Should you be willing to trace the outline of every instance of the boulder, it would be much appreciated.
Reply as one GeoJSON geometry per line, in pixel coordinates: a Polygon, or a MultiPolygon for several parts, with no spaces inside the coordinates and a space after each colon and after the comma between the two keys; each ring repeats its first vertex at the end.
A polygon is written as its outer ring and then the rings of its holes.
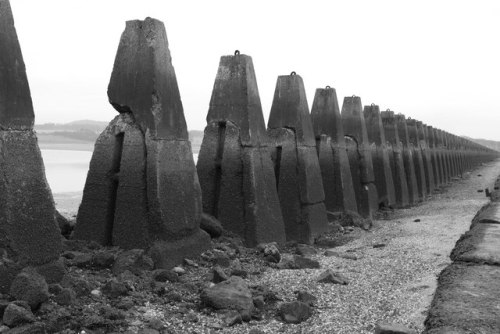
{"type": "Polygon", "coordinates": [[[229,309],[241,311],[250,311],[254,308],[253,303],[252,295],[245,281],[241,278],[237,276],[233,276],[227,280],[217,284],[212,287],[206,288],[201,292],[201,299],[203,303],[216,309],[229,309]]]}
{"type": "Polygon", "coordinates": [[[11,303],[6,307],[3,317],[3,323],[10,327],[16,327],[23,324],[35,322],[35,317],[31,311],[24,308],[13,303],[11,303]]]}
{"type": "Polygon", "coordinates": [[[282,303],[279,308],[278,313],[284,322],[289,323],[297,324],[302,322],[308,319],[312,314],[312,310],[309,304],[304,303],[299,301],[293,301],[295,302],[282,303]]]}
{"type": "Polygon", "coordinates": [[[220,222],[214,217],[208,214],[202,212],[200,224],[200,228],[202,229],[209,234],[211,238],[217,238],[221,236],[223,231],[223,228],[220,222]]]}
{"type": "Polygon", "coordinates": [[[321,283],[330,283],[337,284],[346,285],[349,283],[347,278],[345,278],[342,274],[332,271],[334,270],[329,269],[319,275],[316,280],[321,283]]]}
{"type": "Polygon", "coordinates": [[[16,276],[10,288],[10,295],[17,299],[26,301],[32,309],[38,308],[40,304],[48,300],[49,297],[48,286],[44,278],[32,268],[28,267],[16,276]]]}

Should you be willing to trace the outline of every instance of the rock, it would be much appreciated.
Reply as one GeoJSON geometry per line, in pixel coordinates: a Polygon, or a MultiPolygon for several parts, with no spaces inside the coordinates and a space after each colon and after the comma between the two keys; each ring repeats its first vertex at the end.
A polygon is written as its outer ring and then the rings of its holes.
{"type": "Polygon", "coordinates": [[[72,266],[75,266],[79,268],[89,268],[91,267],[93,258],[92,259],[92,254],[88,253],[79,253],[74,256],[74,258],[68,263],[72,266]]]}
{"type": "Polygon", "coordinates": [[[276,242],[271,242],[273,243],[262,243],[258,245],[257,246],[258,251],[259,250],[264,254],[264,258],[269,262],[279,263],[281,259],[281,255],[279,251],[278,246],[276,242]]]}
{"type": "Polygon", "coordinates": [[[102,296],[102,292],[100,290],[96,289],[95,289],[91,291],[91,295],[94,297],[100,297],[102,296]]]}
{"type": "Polygon", "coordinates": [[[305,257],[309,257],[317,254],[317,249],[312,246],[304,244],[298,244],[296,247],[296,252],[297,254],[305,257]]]}
{"type": "Polygon", "coordinates": [[[152,276],[155,281],[160,282],[167,282],[165,281],[174,282],[178,282],[179,278],[178,274],[171,270],[163,269],[158,269],[153,271],[152,276]]]}
{"type": "Polygon", "coordinates": [[[4,325],[0,325],[0,333],[3,333],[1,334],[5,333],[11,329],[9,327],[4,325]]]}
{"type": "Polygon", "coordinates": [[[223,228],[220,222],[214,216],[204,213],[202,213],[201,217],[200,228],[202,229],[209,234],[211,238],[217,238],[221,236],[223,231],[223,228]]]}
{"type": "Polygon", "coordinates": [[[111,268],[113,265],[115,261],[115,254],[109,251],[100,251],[93,255],[92,260],[92,267],[96,269],[104,269],[111,268]]]}
{"type": "Polygon", "coordinates": [[[12,283],[10,289],[10,295],[17,299],[26,301],[32,309],[38,308],[40,304],[48,300],[49,298],[48,286],[44,278],[32,268],[28,267],[18,274],[12,283]]]}
{"type": "Polygon", "coordinates": [[[64,288],[56,295],[55,299],[56,303],[63,306],[72,305],[76,299],[76,295],[75,291],[69,288],[64,288]]]}
{"type": "Polygon", "coordinates": [[[171,270],[178,275],[182,275],[186,273],[185,269],[182,268],[182,267],[176,266],[178,267],[175,267],[171,270]]]}
{"type": "Polygon", "coordinates": [[[247,333],[252,334],[265,334],[265,332],[261,330],[254,328],[252,329],[247,333]]]}
{"type": "Polygon", "coordinates": [[[50,294],[56,295],[60,293],[64,288],[59,284],[49,284],[48,286],[48,290],[50,294]]]}
{"type": "Polygon", "coordinates": [[[93,290],[93,288],[89,282],[85,279],[81,277],[75,276],[66,275],[61,282],[62,287],[71,288],[76,292],[77,297],[79,297],[87,295],[93,290]]]}
{"type": "Polygon", "coordinates": [[[337,284],[346,285],[349,283],[347,279],[342,275],[339,273],[337,273],[330,269],[329,269],[324,272],[320,274],[316,280],[321,283],[330,283],[337,284]]]}
{"type": "Polygon", "coordinates": [[[228,280],[229,278],[220,266],[216,266],[212,269],[213,273],[213,277],[212,282],[217,283],[228,280]]]}
{"type": "Polygon", "coordinates": [[[185,264],[192,267],[197,268],[199,267],[197,263],[195,261],[185,258],[184,261],[185,264]]]}
{"type": "Polygon", "coordinates": [[[249,273],[245,270],[241,269],[232,269],[231,272],[231,276],[238,276],[243,278],[247,278],[248,274],[249,273]]]}
{"type": "Polygon", "coordinates": [[[68,239],[70,235],[74,228],[74,221],[72,222],[66,218],[62,215],[60,213],[58,210],[55,210],[55,214],[56,220],[62,235],[66,238],[68,239]]]}
{"type": "Polygon", "coordinates": [[[299,301],[293,301],[295,302],[282,303],[279,308],[278,313],[284,322],[289,323],[293,323],[295,324],[300,323],[308,319],[312,315],[312,311],[311,307],[307,304],[299,301]]]}
{"type": "Polygon", "coordinates": [[[61,258],[57,260],[35,267],[36,271],[43,276],[48,284],[56,283],[60,283],[67,271],[61,258]]]}
{"type": "Polygon", "coordinates": [[[298,291],[297,296],[297,300],[301,302],[305,303],[311,306],[313,306],[314,303],[316,303],[317,299],[315,296],[306,291],[298,291]]]}
{"type": "Polygon", "coordinates": [[[146,255],[144,250],[140,249],[133,249],[131,250],[125,251],[119,254],[116,259],[112,268],[113,274],[117,275],[127,270],[139,276],[143,271],[149,271],[153,269],[154,265],[153,261],[150,257],[146,255]]]}
{"type": "Polygon", "coordinates": [[[384,243],[377,243],[373,245],[373,248],[382,248],[386,246],[386,244],[384,243]]]}
{"type": "Polygon", "coordinates": [[[216,265],[218,265],[226,268],[231,266],[231,260],[229,256],[229,255],[224,252],[217,250],[213,250],[213,255],[212,262],[216,265]]]}
{"type": "Polygon", "coordinates": [[[265,300],[263,295],[259,295],[253,298],[253,300],[254,306],[258,309],[263,309],[265,306],[265,300]]]}
{"type": "Polygon", "coordinates": [[[35,322],[35,317],[31,311],[24,308],[13,303],[11,303],[6,307],[3,317],[3,323],[10,327],[16,327],[23,324],[35,322]]]}
{"type": "Polygon", "coordinates": [[[128,294],[129,290],[128,285],[122,282],[118,282],[116,279],[112,279],[106,283],[102,289],[102,293],[112,298],[116,298],[120,296],[124,296],[128,294]]]}
{"type": "Polygon", "coordinates": [[[223,321],[226,326],[229,327],[242,323],[243,320],[239,312],[235,311],[230,311],[232,312],[228,312],[223,318],[223,321]]]}
{"type": "Polygon", "coordinates": [[[252,295],[245,281],[241,277],[233,276],[227,280],[205,289],[201,292],[201,299],[203,303],[216,309],[229,309],[241,311],[244,310],[253,310],[253,302],[252,295]]]}
{"type": "Polygon", "coordinates": [[[377,323],[375,327],[375,334],[412,334],[415,332],[404,326],[398,324],[378,323],[377,323]]]}

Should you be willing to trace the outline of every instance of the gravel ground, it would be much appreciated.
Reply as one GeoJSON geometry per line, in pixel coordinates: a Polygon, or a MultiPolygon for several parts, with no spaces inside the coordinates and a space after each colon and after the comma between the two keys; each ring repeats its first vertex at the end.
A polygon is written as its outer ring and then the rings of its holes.
{"type": "MultiPolygon", "coordinates": [[[[319,299],[315,304],[313,316],[301,324],[285,324],[273,313],[267,315],[261,320],[225,327],[221,314],[200,307],[198,288],[208,284],[210,267],[202,265],[198,268],[183,265],[186,271],[181,285],[166,284],[165,290],[182,293],[184,303],[168,303],[168,299],[150,291],[148,280],[131,277],[130,282],[136,285],[137,291],[131,296],[134,306],[128,310],[124,322],[130,333],[136,332],[152,319],[157,319],[167,328],[164,333],[255,333],[259,330],[264,333],[373,333],[375,324],[381,321],[404,325],[418,332],[423,332],[424,321],[436,287],[436,277],[450,262],[449,255],[460,235],[468,230],[473,216],[488,200],[483,192],[479,193],[478,189],[491,188],[500,171],[500,159],[481,167],[437,191],[425,202],[410,208],[380,213],[371,230],[367,231],[356,228],[346,236],[353,239],[342,246],[333,249],[339,256],[325,256],[322,248],[313,258],[320,262],[321,269],[288,270],[262,266],[262,260],[250,253],[240,258],[242,266],[251,273],[257,268],[258,274],[250,274],[246,280],[249,286],[266,286],[284,301],[296,300],[295,290],[307,290],[319,299]],[[316,281],[318,275],[329,268],[342,273],[351,282],[347,285],[324,284],[316,281]]],[[[109,299],[100,297],[91,302],[85,298],[67,311],[92,314],[98,308],[108,305],[109,299]]],[[[98,286],[111,278],[109,271],[97,272],[72,268],[70,272],[98,286]]],[[[69,216],[72,212],[62,204],[72,204],[73,197],[55,195],[59,210],[69,216]]],[[[281,255],[289,256],[284,250],[281,255]]]]}
{"type": "MultiPolygon", "coordinates": [[[[375,221],[373,229],[369,232],[360,232],[359,238],[343,246],[335,248],[335,251],[358,255],[359,259],[354,260],[335,257],[315,256],[321,263],[322,269],[268,271],[255,283],[266,284],[274,288],[284,300],[292,300],[296,297],[293,292],[304,288],[319,298],[315,314],[308,320],[298,325],[284,324],[277,320],[254,326],[267,333],[335,333],[340,334],[373,333],[376,322],[383,321],[405,325],[419,333],[424,330],[424,321],[436,287],[436,279],[440,272],[451,262],[449,255],[460,235],[469,229],[471,221],[476,213],[488,200],[483,192],[479,193],[477,189],[492,188],[495,179],[500,173],[500,159],[481,167],[437,191],[426,201],[417,206],[386,213],[383,218],[375,221]],[[316,283],[315,278],[326,268],[331,268],[341,272],[351,281],[347,286],[316,283]],[[385,244],[385,247],[373,248],[377,244],[385,244]]],[[[221,331],[221,333],[245,333],[244,325],[221,331]]]]}

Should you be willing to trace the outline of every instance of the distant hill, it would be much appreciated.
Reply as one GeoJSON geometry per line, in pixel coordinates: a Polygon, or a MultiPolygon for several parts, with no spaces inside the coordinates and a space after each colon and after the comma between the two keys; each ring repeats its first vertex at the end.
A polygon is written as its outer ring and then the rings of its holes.
{"type": "Polygon", "coordinates": [[[498,141],[489,140],[483,139],[476,139],[465,136],[461,136],[464,138],[472,141],[476,143],[484,146],[489,148],[500,152],[500,142],[498,141]]]}
{"type": "MultiPolygon", "coordinates": [[[[66,123],[53,123],[35,124],[35,129],[41,149],[49,149],[88,150],[92,151],[96,140],[109,123],[108,122],[91,120],[79,120],[66,123]]],[[[203,136],[203,131],[197,130],[191,130],[189,133],[190,140],[192,143],[193,152],[198,153],[203,136]]]]}

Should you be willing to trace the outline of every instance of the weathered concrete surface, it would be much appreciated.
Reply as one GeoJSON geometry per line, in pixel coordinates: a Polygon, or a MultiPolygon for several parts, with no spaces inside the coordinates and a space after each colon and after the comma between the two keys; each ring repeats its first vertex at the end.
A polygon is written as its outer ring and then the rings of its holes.
{"type": "Polygon", "coordinates": [[[331,212],[339,212],[346,211],[357,212],[357,206],[349,162],[347,154],[343,128],[336,92],[334,88],[328,87],[324,89],[317,89],[315,95],[311,112],[311,118],[316,139],[319,161],[325,195],[325,205],[327,210],[331,212]]]}
{"type": "Polygon", "coordinates": [[[253,63],[251,57],[241,54],[233,56],[222,56],[220,60],[219,66],[211,97],[210,106],[207,116],[207,124],[221,122],[230,122],[239,128],[241,145],[246,146],[268,145],[268,139],[266,130],[253,63]]]}
{"type": "Polygon", "coordinates": [[[315,238],[328,230],[328,224],[324,199],[323,183],[316,148],[316,144],[309,113],[303,81],[300,76],[294,74],[285,76],[279,76],[277,81],[274,98],[268,122],[268,134],[275,148],[272,152],[278,192],[285,228],[287,240],[309,243],[313,243],[315,238]]]}
{"type": "Polygon", "coordinates": [[[389,111],[381,112],[381,116],[386,140],[391,149],[389,151],[389,158],[394,184],[397,207],[407,207],[410,203],[409,193],[406,174],[404,164],[403,149],[403,145],[399,137],[398,130],[398,126],[393,112],[388,110],[389,111]]]}
{"type": "Polygon", "coordinates": [[[500,224],[500,202],[491,202],[485,209],[479,213],[478,217],[474,220],[478,223],[496,224],[500,224]]]}
{"type": "Polygon", "coordinates": [[[0,293],[8,292],[10,283],[21,268],[27,265],[42,265],[56,260],[61,250],[61,236],[55,217],[56,212],[51,192],[46,180],[44,167],[36,136],[32,129],[34,121],[33,107],[24,63],[14,24],[10,3],[6,0],[0,0],[0,169],[2,173],[0,177],[0,249],[2,260],[0,260],[0,293]]]}
{"type": "Polygon", "coordinates": [[[431,163],[434,179],[435,187],[438,188],[442,183],[442,179],[440,175],[439,160],[437,151],[436,146],[436,142],[434,129],[432,126],[424,125],[424,131],[427,141],[428,146],[430,153],[430,157],[431,163]]]}
{"type": "Polygon", "coordinates": [[[285,231],[277,191],[273,165],[268,145],[270,142],[266,132],[252,59],[246,55],[237,54],[233,56],[225,56],[221,58],[215,82],[207,118],[207,124],[197,163],[197,169],[203,196],[203,211],[216,217],[226,229],[241,236],[249,247],[259,243],[275,241],[279,243],[285,243],[285,231]]]}
{"type": "Polygon", "coordinates": [[[381,117],[379,106],[372,104],[372,105],[364,107],[364,115],[367,132],[372,155],[373,166],[375,178],[375,184],[378,192],[379,204],[389,207],[396,205],[396,196],[388,149],[381,117]]]}
{"type": "Polygon", "coordinates": [[[403,158],[408,188],[410,204],[418,203],[420,200],[418,192],[418,184],[417,180],[413,154],[413,147],[410,141],[408,129],[405,116],[402,114],[396,114],[395,119],[397,124],[398,134],[401,142],[403,146],[403,158]]]}
{"type": "Polygon", "coordinates": [[[55,218],[55,209],[52,195],[45,176],[45,172],[41,155],[37,142],[36,136],[33,131],[0,131],[0,169],[2,173],[0,180],[0,237],[0,247],[6,251],[7,257],[25,265],[30,264],[38,265],[52,261],[58,258],[61,247],[61,237],[55,218]]]}
{"type": "Polygon", "coordinates": [[[344,132],[346,140],[346,144],[356,197],[358,208],[358,213],[365,218],[371,218],[373,213],[378,209],[378,197],[373,170],[373,166],[370,147],[369,148],[368,137],[360,97],[353,96],[344,98],[341,115],[344,132]]]}
{"type": "Polygon", "coordinates": [[[31,96],[24,63],[21,50],[19,43],[9,0],[0,0],[0,51],[0,87],[0,129],[4,130],[8,129],[23,130],[33,129],[34,121],[34,114],[31,96]]]}
{"type": "Polygon", "coordinates": [[[426,186],[427,194],[431,194],[435,187],[434,173],[432,165],[430,148],[429,147],[425,129],[426,125],[419,121],[416,122],[416,123],[419,142],[419,146],[421,151],[424,164],[424,169],[426,182],[426,186]]]}
{"type": "Polygon", "coordinates": [[[454,261],[458,261],[494,265],[500,265],[500,224],[494,224],[483,223],[479,224],[475,224],[471,229],[471,230],[464,234],[457,243],[451,255],[451,259],[454,261]]]}
{"type": "Polygon", "coordinates": [[[210,246],[210,237],[199,228],[201,217],[201,192],[192,154],[174,69],[172,65],[164,24],[156,19],[147,18],[143,21],[129,21],[122,36],[108,90],[109,101],[120,113],[103,132],[97,140],[88,175],[74,233],[76,239],[93,240],[105,245],[113,245],[128,249],[137,248],[148,249],[155,262],[156,267],[169,268],[180,262],[183,258],[198,255],[210,246]]]}
{"type": "Polygon", "coordinates": [[[461,263],[455,263],[446,268],[440,275],[438,281],[439,286],[436,292],[425,323],[427,331],[442,327],[449,327],[474,333],[496,334],[500,332],[500,310],[497,305],[500,298],[500,267],[487,265],[473,265],[461,263]]]}
{"type": "Polygon", "coordinates": [[[425,171],[424,162],[422,154],[422,150],[420,148],[420,144],[419,140],[416,120],[408,118],[406,121],[407,122],[409,138],[412,145],[413,155],[413,162],[414,164],[418,187],[418,194],[420,199],[422,200],[426,198],[428,193],[427,190],[427,185],[425,171]]]}
{"type": "Polygon", "coordinates": [[[174,69],[172,65],[165,28],[162,22],[148,17],[144,21],[136,20],[126,22],[126,28],[122,34],[115,60],[113,70],[108,88],[109,101],[118,112],[132,112],[136,120],[143,132],[149,131],[150,135],[155,138],[181,140],[189,140],[181,100],[174,69]]]}

